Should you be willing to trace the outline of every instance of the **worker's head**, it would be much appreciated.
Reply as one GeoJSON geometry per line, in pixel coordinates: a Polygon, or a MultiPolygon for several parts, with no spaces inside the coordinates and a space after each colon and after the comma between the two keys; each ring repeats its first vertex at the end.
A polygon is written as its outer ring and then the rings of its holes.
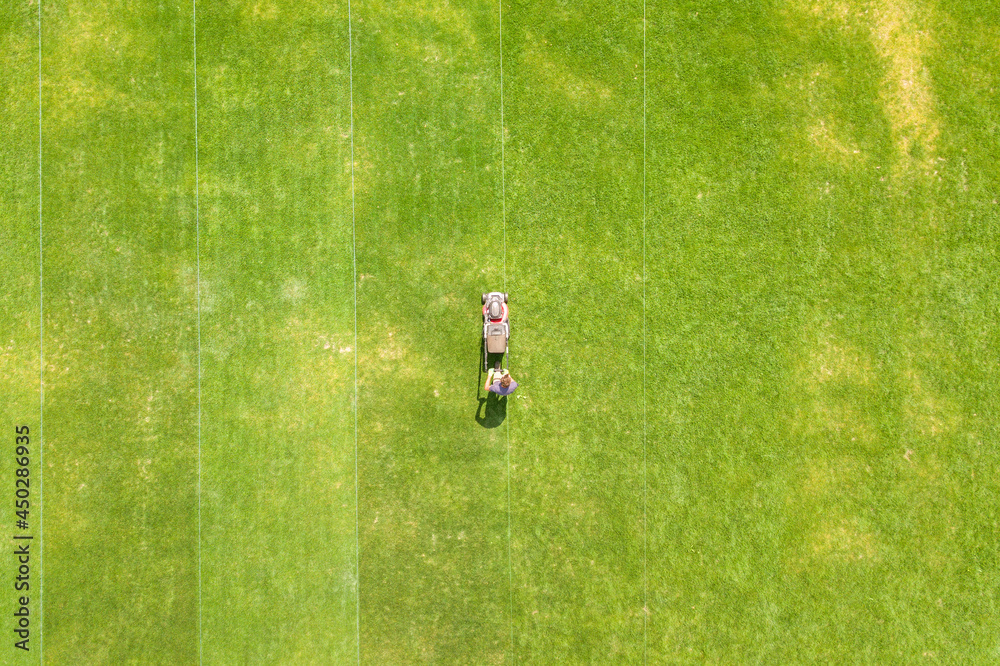
{"type": "Polygon", "coordinates": [[[508,373],[501,378],[500,382],[500,386],[505,389],[511,384],[511,378],[508,373]]]}

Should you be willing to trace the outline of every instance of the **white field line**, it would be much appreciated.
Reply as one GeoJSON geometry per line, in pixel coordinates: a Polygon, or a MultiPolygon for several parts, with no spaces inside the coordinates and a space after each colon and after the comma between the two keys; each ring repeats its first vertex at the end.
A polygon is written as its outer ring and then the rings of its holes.
{"type": "Polygon", "coordinates": [[[38,7],[38,174],[39,192],[38,207],[39,229],[39,335],[40,353],[39,376],[40,383],[39,404],[39,664],[43,663],[44,653],[44,480],[44,344],[43,247],[42,142],[42,2],[39,0],[38,7]]]}
{"type": "MultiPolygon", "coordinates": [[[[503,240],[503,291],[507,292],[506,255],[505,158],[505,130],[503,80],[503,41],[502,18],[502,0],[498,0],[499,16],[500,90],[500,132],[501,154],[501,197],[503,240]]],[[[511,660],[516,661],[514,654],[513,594],[512,555],[511,551],[512,529],[511,494],[509,417],[505,420],[507,507],[507,557],[508,561],[509,619],[510,649],[511,660]]]]}
{"type": "Polygon", "coordinates": [[[506,220],[505,197],[505,134],[503,80],[503,57],[502,24],[502,0],[498,0],[499,9],[500,59],[500,132],[501,154],[501,177],[502,194],[501,198],[502,212],[503,244],[503,291],[507,292],[506,277],[506,220]]]}
{"type": "Polygon", "coordinates": [[[352,257],[354,296],[354,445],[355,467],[355,495],[356,503],[355,520],[356,612],[357,660],[360,665],[360,570],[359,515],[358,438],[358,357],[357,279],[355,179],[353,83],[353,46],[351,2],[348,0],[349,81],[350,101],[351,182],[352,244],[352,257]]]}
{"type": "Polygon", "coordinates": [[[196,0],[192,0],[193,59],[194,117],[194,144],[196,223],[196,263],[197,337],[197,403],[198,472],[197,487],[198,519],[198,630],[199,664],[203,661],[202,621],[203,616],[202,593],[202,420],[202,362],[201,339],[201,292],[200,269],[200,181],[199,158],[198,107],[197,35],[196,0]]]}

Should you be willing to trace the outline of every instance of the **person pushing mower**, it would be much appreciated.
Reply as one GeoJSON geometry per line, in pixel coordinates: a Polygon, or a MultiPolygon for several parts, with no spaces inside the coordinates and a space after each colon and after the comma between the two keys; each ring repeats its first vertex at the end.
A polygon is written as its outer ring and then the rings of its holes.
{"type": "Polygon", "coordinates": [[[512,380],[508,371],[502,367],[505,357],[509,363],[509,340],[510,334],[508,294],[503,292],[482,293],[483,335],[483,362],[485,371],[491,360],[495,361],[494,367],[488,371],[487,379],[483,389],[501,396],[510,395],[517,387],[517,383],[512,380]]]}
{"type": "Polygon", "coordinates": [[[501,369],[498,361],[493,369],[489,371],[486,382],[483,389],[501,396],[507,396],[514,392],[518,385],[517,381],[513,381],[511,376],[506,369],[501,369]]]}

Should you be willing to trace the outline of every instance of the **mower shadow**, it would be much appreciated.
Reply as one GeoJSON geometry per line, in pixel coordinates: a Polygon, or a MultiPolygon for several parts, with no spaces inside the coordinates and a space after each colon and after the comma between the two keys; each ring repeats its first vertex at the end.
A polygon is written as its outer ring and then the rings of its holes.
{"type": "Polygon", "coordinates": [[[506,418],[507,400],[507,396],[502,397],[490,391],[486,397],[479,397],[475,419],[483,428],[494,428],[502,424],[506,418]],[[480,413],[484,411],[485,405],[485,412],[481,417],[480,413]]]}
{"type": "Polygon", "coordinates": [[[492,392],[487,392],[486,396],[482,397],[484,380],[483,375],[483,368],[486,361],[485,354],[485,348],[481,336],[478,341],[480,354],[478,367],[479,371],[477,382],[477,410],[474,418],[483,428],[494,428],[502,424],[506,417],[507,397],[502,397],[492,392]]]}

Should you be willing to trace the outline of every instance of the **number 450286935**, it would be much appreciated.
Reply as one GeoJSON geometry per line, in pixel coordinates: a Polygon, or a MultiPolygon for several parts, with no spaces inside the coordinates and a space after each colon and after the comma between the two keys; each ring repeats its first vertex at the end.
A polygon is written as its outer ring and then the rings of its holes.
{"type": "Polygon", "coordinates": [[[16,514],[19,519],[17,525],[22,529],[27,529],[27,523],[30,505],[30,486],[29,429],[28,425],[15,426],[16,440],[16,458],[17,468],[15,473],[17,477],[16,482],[15,500],[16,514]]]}

